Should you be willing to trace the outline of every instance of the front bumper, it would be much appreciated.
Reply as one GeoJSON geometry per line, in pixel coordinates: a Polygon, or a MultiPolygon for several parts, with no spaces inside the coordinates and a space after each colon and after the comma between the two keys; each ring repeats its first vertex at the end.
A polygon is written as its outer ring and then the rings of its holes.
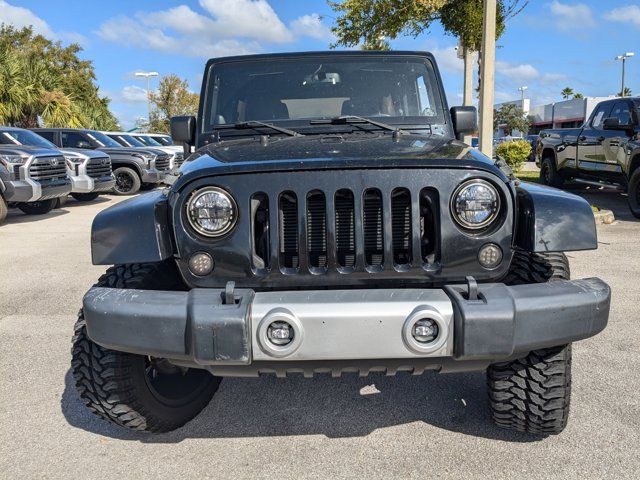
{"type": "Polygon", "coordinates": [[[160,171],[156,169],[142,169],[141,181],[144,183],[161,183],[165,179],[166,173],[165,171],[160,171]]]}
{"type": "Polygon", "coordinates": [[[564,344],[593,336],[603,330],[607,323],[610,304],[610,289],[600,278],[587,279],[508,287],[503,284],[481,284],[470,299],[466,286],[454,285],[439,289],[421,289],[260,292],[239,289],[233,293],[212,289],[194,289],[188,292],[113,289],[94,287],[84,297],[83,305],[88,334],[93,341],[107,348],[139,354],[168,358],[176,363],[207,368],[216,373],[240,375],[247,372],[260,373],[260,365],[268,365],[270,371],[299,371],[312,362],[316,371],[333,370],[337,361],[346,368],[374,360],[376,365],[404,365],[432,363],[445,370],[460,370],[481,368],[491,363],[523,355],[532,350],[564,344]],[[284,320],[292,326],[294,340],[284,348],[274,347],[264,334],[269,323],[284,320]],[[424,348],[412,338],[413,323],[424,318],[432,319],[438,324],[439,336],[424,348]]]}
{"type": "Polygon", "coordinates": [[[75,176],[71,176],[72,186],[72,192],[77,193],[105,192],[111,190],[115,185],[115,179],[112,174],[95,178],[87,175],[79,175],[75,176]]]}
{"type": "Polygon", "coordinates": [[[32,202],[67,196],[71,192],[72,186],[71,181],[68,177],[64,179],[39,181],[28,179],[5,181],[6,190],[4,195],[7,202],[18,203],[32,202]]]}

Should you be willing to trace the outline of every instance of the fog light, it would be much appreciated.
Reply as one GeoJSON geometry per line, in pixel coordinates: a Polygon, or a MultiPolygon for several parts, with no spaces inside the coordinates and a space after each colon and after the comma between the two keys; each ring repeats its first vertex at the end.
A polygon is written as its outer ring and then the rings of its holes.
{"type": "Polygon", "coordinates": [[[292,327],[288,323],[284,322],[274,322],[269,325],[267,332],[267,336],[270,341],[275,345],[281,346],[289,344],[293,340],[294,334],[292,327]]]}
{"type": "Polygon", "coordinates": [[[478,259],[481,266],[487,269],[493,269],[497,267],[501,262],[503,257],[502,252],[499,246],[494,244],[486,244],[480,248],[478,255],[478,259]]]}
{"type": "Polygon", "coordinates": [[[422,319],[417,321],[414,325],[412,333],[414,339],[421,343],[429,343],[435,340],[438,335],[438,327],[435,321],[431,319],[422,319]]]}
{"type": "Polygon", "coordinates": [[[214,262],[211,256],[208,253],[200,252],[191,256],[189,260],[189,270],[195,275],[199,276],[203,276],[207,275],[211,273],[214,267],[214,262]]]}

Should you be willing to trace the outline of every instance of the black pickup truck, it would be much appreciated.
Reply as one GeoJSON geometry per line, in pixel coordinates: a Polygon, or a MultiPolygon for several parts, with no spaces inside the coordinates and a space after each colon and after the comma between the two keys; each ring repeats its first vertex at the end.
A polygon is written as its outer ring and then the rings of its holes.
{"type": "Polygon", "coordinates": [[[619,186],[627,191],[630,209],[635,216],[640,218],[640,97],[609,100],[599,103],[583,126],[575,129],[557,129],[543,130],[540,134],[537,163],[540,167],[540,177],[544,184],[559,188],[568,180],[597,185],[608,184],[619,186]]]}
{"type": "Polygon", "coordinates": [[[119,425],[140,431],[168,431],[183,425],[209,403],[223,376],[360,373],[487,371],[490,406],[497,425],[538,434],[559,433],[568,421],[571,376],[571,343],[598,334],[608,323],[610,288],[598,278],[570,280],[566,251],[597,248],[594,217],[588,202],[570,193],[517,181],[507,168],[455,138],[476,130],[476,110],[472,107],[449,108],[433,55],[422,52],[370,52],[345,51],[262,55],[213,59],[206,65],[198,116],[172,118],[172,136],[189,156],[172,186],[125,201],[98,214],[92,225],[92,262],[110,267],[85,296],[73,339],[72,371],[80,397],[94,414],[119,425]]]}

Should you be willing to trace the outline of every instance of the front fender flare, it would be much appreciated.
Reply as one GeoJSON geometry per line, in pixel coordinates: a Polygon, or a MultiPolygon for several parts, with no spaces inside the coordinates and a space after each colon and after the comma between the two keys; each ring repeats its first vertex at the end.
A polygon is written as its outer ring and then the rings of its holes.
{"type": "Polygon", "coordinates": [[[108,265],[132,263],[157,262],[170,258],[173,254],[173,250],[170,231],[167,198],[161,191],[154,191],[127,200],[113,206],[99,213],[95,218],[92,225],[91,241],[92,259],[94,265],[108,265]]]}
{"type": "Polygon", "coordinates": [[[550,187],[520,182],[516,187],[516,201],[517,209],[515,245],[527,251],[534,252],[553,252],[587,250],[597,249],[597,234],[593,212],[588,202],[579,196],[550,187]]]}

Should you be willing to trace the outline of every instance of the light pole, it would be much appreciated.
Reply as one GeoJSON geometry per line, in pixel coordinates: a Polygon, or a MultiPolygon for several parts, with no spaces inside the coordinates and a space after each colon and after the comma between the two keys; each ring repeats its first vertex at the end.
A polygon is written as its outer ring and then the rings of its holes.
{"type": "Polygon", "coordinates": [[[634,56],[636,54],[633,52],[627,52],[622,55],[615,57],[615,60],[621,60],[622,62],[622,83],[620,95],[622,97],[626,96],[625,95],[625,63],[627,59],[634,56]]]}
{"type": "Polygon", "coordinates": [[[495,64],[496,19],[497,4],[496,0],[483,0],[483,30],[481,54],[482,61],[480,79],[481,83],[480,102],[480,135],[479,142],[480,150],[491,159],[493,152],[494,86],[495,64]]]}
{"type": "Polygon", "coordinates": [[[146,78],[146,94],[147,98],[148,118],[148,124],[150,124],[150,114],[151,110],[150,99],[150,78],[158,76],[158,72],[152,71],[150,72],[136,72],[135,75],[137,77],[142,77],[146,78]]]}
{"type": "Polygon", "coordinates": [[[529,88],[526,86],[522,86],[517,89],[521,92],[521,107],[524,111],[524,109],[525,91],[529,88]]]}

